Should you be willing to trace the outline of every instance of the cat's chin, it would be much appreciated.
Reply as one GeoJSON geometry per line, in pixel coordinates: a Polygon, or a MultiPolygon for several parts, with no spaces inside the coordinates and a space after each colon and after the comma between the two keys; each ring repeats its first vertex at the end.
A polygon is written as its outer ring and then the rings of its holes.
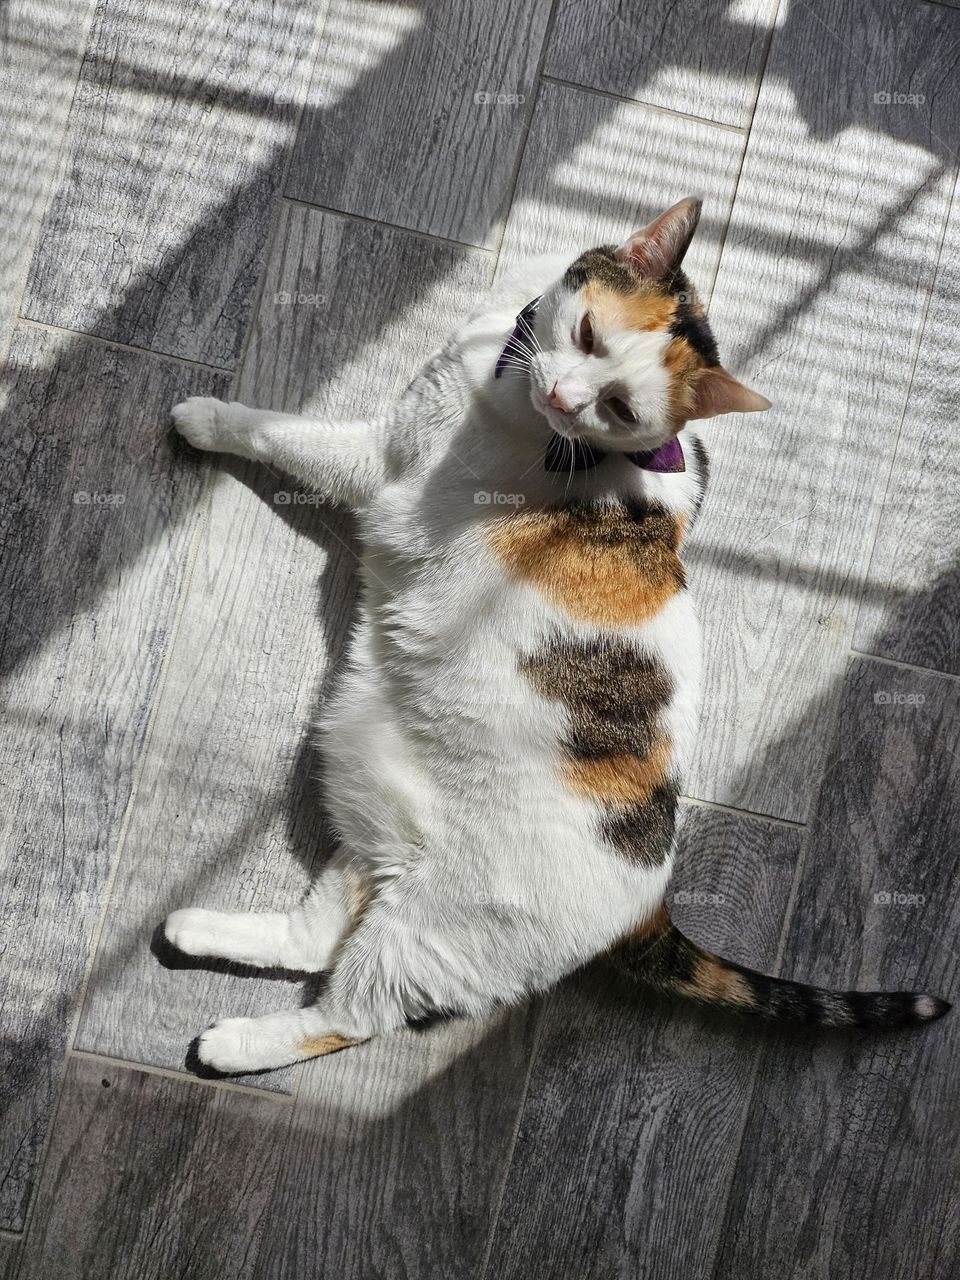
{"type": "Polygon", "coordinates": [[[585,430],[571,423],[568,416],[560,413],[544,402],[540,402],[534,394],[531,398],[535,409],[555,434],[567,440],[581,442],[604,453],[652,452],[670,440],[670,436],[637,437],[585,430]]]}

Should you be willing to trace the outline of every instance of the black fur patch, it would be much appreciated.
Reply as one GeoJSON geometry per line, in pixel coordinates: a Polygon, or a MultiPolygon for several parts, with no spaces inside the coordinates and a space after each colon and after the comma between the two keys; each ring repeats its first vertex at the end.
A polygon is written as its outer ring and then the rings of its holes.
{"type": "Polygon", "coordinates": [[[639,865],[650,868],[662,866],[669,854],[674,837],[678,791],[676,785],[669,781],[656,788],[645,803],[627,806],[608,815],[604,820],[602,827],[604,838],[610,842],[624,858],[639,865]]]}
{"type": "Polygon", "coordinates": [[[677,303],[675,316],[670,328],[671,336],[683,338],[700,357],[706,366],[714,367],[720,364],[718,350],[712,331],[699,303],[695,291],[682,270],[676,269],[669,281],[669,288],[675,297],[677,303]]]}
{"type": "Polygon", "coordinates": [[[569,711],[572,732],[565,746],[572,758],[580,760],[623,754],[648,755],[660,738],[659,719],[672,693],[670,677],[660,665],[623,641],[573,641],[557,639],[538,653],[524,659],[520,666],[540,695],[564,701],[569,711]]]}
{"type": "Polygon", "coordinates": [[[567,269],[563,278],[564,284],[573,291],[579,290],[587,283],[592,280],[618,293],[629,294],[637,288],[637,278],[634,272],[616,257],[614,246],[602,246],[585,252],[567,269]]]}

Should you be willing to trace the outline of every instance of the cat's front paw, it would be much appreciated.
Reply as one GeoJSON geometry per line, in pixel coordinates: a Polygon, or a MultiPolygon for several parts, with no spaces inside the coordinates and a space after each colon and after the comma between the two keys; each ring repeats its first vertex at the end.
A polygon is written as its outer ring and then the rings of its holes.
{"type": "Polygon", "coordinates": [[[213,957],[218,955],[217,945],[218,939],[216,926],[220,914],[200,908],[188,908],[174,911],[164,922],[164,934],[167,941],[184,954],[196,957],[213,957]]]}
{"type": "Polygon", "coordinates": [[[170,412],[177,430],[195,448],[207,451],[219,451],[224,448],[222,412],[230,408],[225,403],[211,397],[194,396],[174,406],[170,412]]]}

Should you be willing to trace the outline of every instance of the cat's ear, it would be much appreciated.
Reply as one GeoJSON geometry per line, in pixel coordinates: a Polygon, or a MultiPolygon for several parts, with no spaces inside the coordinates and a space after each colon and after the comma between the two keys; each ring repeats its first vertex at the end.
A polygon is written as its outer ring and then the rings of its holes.
{"type": "Polygon", "coordinates": [[[695,386],[693,411],[688,415],[692,419],[702,419],[732,412],[750,412],[761,411],[771,408],[771,403],[767,398],[739,381],[720,365],[703,369],[695,386]]]}
{"type": "Polygon", "coordinates": [[[642,277],[659,279],[679,267],[688,248],[699,221],[703,202],[697,197],[687,197],[678,202],[644,228],[633,233],[616,251],[616,256],[633,267],[642,277]]]}

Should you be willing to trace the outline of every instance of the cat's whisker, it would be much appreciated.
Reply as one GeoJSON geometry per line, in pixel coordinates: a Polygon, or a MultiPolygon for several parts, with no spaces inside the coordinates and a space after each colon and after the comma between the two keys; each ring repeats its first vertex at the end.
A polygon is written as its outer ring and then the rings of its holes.
{"type": "Polygon", "coordinates": [[[536,351],[542,353],[542,347],[536,334],[526,317],[521,314],[518,318],[518,326],[522,327],[525,336],[528,336],[533,343],[536,351]]]}

